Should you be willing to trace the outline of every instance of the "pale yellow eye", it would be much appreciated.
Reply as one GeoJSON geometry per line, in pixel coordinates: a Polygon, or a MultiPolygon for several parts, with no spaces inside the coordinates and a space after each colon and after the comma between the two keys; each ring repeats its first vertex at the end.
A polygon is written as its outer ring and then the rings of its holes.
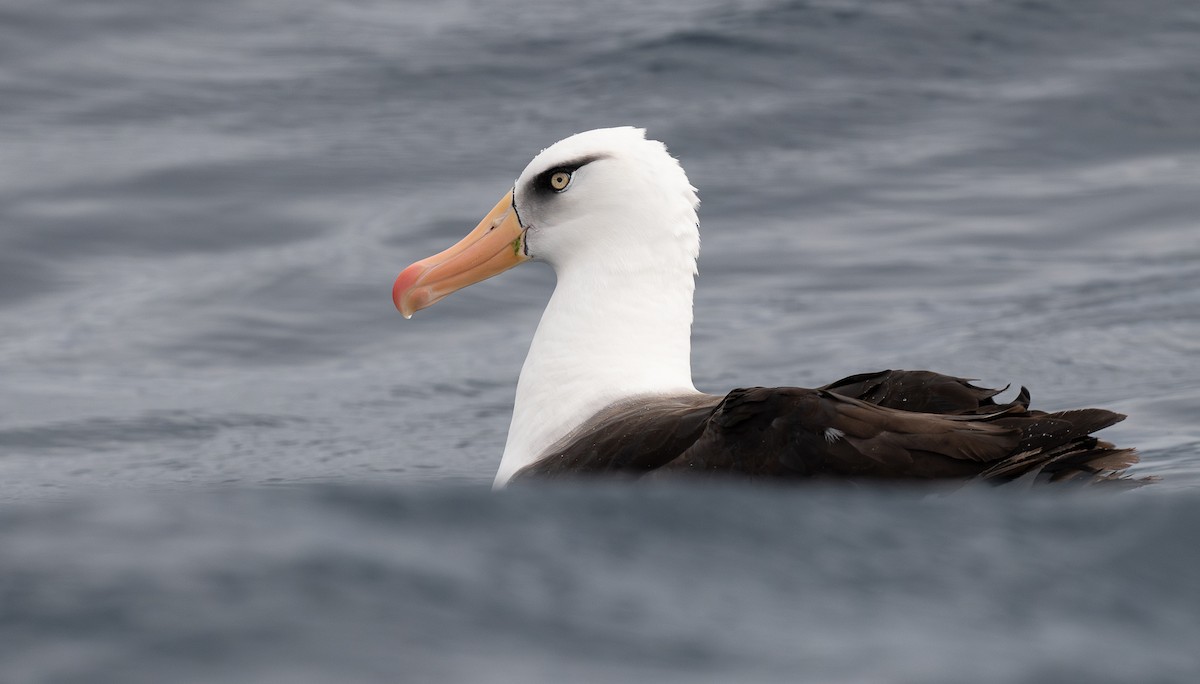
{"type": "Polygon", "coordinates": [[[552,189],[556,192],[560,192],[566,189],[569,184],[570,184],[572,177],[571,173],[567,171],[557,171],[550,175],[549,183],[552,189]]]}

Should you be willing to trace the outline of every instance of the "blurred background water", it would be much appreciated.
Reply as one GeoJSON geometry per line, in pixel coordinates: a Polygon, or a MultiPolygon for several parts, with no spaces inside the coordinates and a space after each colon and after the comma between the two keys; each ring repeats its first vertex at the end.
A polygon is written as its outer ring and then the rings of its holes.
{"type": "Polygon", "coordinates": [[[1200,630],[1196,535],[1200,474],[1200,10],[1194,2],[816,1],[617,3],[216,0],[212,2],[0,0],[0,682],[319,681],[1197,681],[1200,630]],[[704,202],[693,361],[698,388],[719,393],[739,385],[818,385],[857,371],[925,367],[997,384],[1029,385],[1038,408],[1105,406],[1130,415],[1105,436],[1144,453],[1137,474],[1161,476],[1157,486],[1120,497],[964,491],[947,498],[883,491],[561,487],[490,494],[521,361],[554,280],[545,267],[520,268],[402,321],[387,294],[398,269],[464,235],[540,148],[581,129],[642,125],[681,159],[704,202]]]}

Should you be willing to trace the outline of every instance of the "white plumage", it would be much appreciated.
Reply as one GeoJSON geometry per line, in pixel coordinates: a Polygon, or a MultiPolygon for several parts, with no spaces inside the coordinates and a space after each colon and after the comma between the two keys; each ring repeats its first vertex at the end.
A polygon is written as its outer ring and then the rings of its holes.
{"type": "Polygon", "coordinates": [[[514,201],[526,231],[526,248],[530,257],[548,262],[558,275],[556,287],[536,332],[518,382],[513,416],[495,485],[502,487],[515,472],[537,459],[545,449],[606,406],[623,399],[646,395],[695,393],[690,366],[690,344],[696,259],[698,255],[697,197],[682,168],[660,142],[646,140],[642,129],[626,127],[588,131],[565,139],[537,154],[516,181],[514,201]],[[531,179],[557,166],[592,156],[600,157],[579,169],[568,188],[549,202],[539,202],[532,196],[531,179]]]}

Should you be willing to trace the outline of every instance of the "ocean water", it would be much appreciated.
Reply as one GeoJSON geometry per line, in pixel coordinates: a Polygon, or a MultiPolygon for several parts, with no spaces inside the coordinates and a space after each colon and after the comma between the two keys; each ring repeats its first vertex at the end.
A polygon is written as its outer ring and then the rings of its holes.
{"type": "Polygon", "coordinates": [[[0,682],[749,681],[896,682],[1197,682],[1200,672],[1200,141],[1200,7],[1193,2],[742,1],[580,3],[221,0],[212,2],[0,0],[0,682]],[[697,387],[717,393],[742,385],[818,385],[866,369],[925,368],[1031,389],[1036,408],[1105,406],[1130,416],[1104,436],[1143,453],[1135,473],[1161,482],[1125,495],[1071,491],[640,487],[584,482],[491,493],[520,365],[554,277],[535,264],[472,287],[405,322],[391,307],[390,286],[399,269],[450,244],[478,222],[537,150],[579,130],[626,123],[645,127],[683,162],[704,203],[693,357],[697,387]]]}

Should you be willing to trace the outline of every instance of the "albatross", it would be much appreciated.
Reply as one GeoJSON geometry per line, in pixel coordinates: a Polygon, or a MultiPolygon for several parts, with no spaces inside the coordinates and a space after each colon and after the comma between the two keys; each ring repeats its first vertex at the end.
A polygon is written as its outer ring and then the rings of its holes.
{"type": "Polygon", "coordinates": [[[530,260],[547,262],[556,273],[556,286],[539,323],[518,380],[511,423],[494,485],[501,488],[515,479],[615,474],[637,477],[734,476],[765,479],[978,480],[1000,483],[1026,477],[1034,481],[1131,482],[1123,470],[1138,460],[1137,452],[1098,440],[1092,433],[1124,419],[1122,414],[1091,408],[1048,413],[1030,409],[1027,389],[1005,404],[994,399],[1001,391],[974,386],[968,380],[928,371],[886,370],[855,375],[818,388],[749,387],[718,395],[698,392],[691,377],[690,342],[699,240],[696,192],[678,161],[640,128],[620,127],[581,132],[547,147],[528,164],[509,191],[466,237],[446,250],[406,267],[393,284],[393,302],[405,319],[458,290],[530,260]]]}

